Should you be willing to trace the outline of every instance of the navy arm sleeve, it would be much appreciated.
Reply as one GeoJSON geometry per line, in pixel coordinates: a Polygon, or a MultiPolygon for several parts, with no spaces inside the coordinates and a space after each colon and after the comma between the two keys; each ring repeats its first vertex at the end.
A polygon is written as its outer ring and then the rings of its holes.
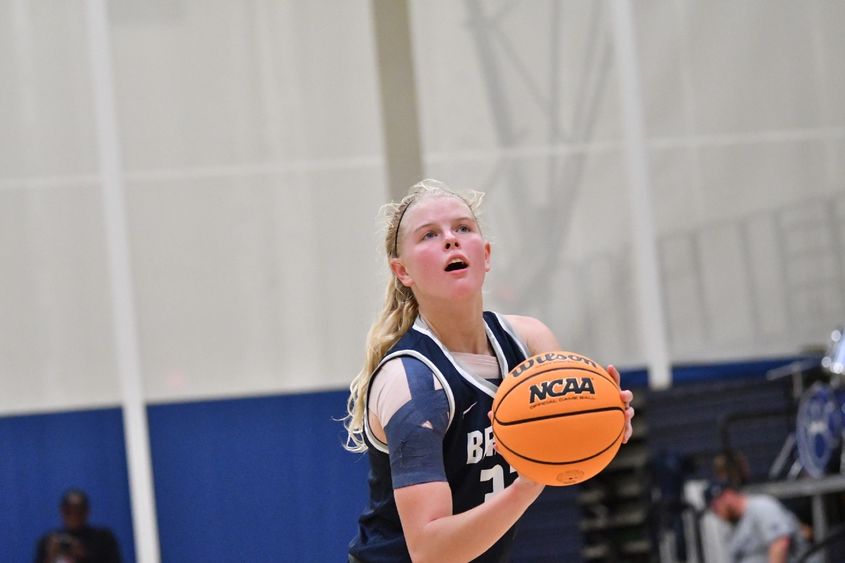
{"type": "Polygon", "coordinates": [[[402,361],[411,395],[410,400],[397,410],[384,428],[388,444],[393,485],[393,489],[429,482],[447,481],[443,457],[443,439],[448,428],[449,408],[446,393],[442,388],[435,388],[435,380],[431,370],[419,360],[403,356],[402,361]]]}

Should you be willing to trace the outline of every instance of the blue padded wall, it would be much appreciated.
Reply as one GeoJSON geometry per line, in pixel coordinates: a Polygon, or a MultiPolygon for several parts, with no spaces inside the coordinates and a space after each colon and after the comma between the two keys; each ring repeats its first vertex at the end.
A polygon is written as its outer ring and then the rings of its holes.
{"type": "MultiPolygon", "coordinates": [[[[346,390],[329,392],[155,405],[148,408],[159,534],[163,561],[315,561],[343,561],[359,515],[366,502],[367,457],[346,452],[342,447],[345,432],[339,420],[345,413],[346,390]]],[[[31,561],[36,538],[59,523],[57,504],[60,494],[71,485],[88,490],[92,501],[92,523],[110,526],[119,538],[125,561],[135,561],[121,415],[119,408],[88,411],[0,418],[0,496],[4,510],[0,512],[0,561],[31,561]]],[[[766,371],[792,359],[677,367],[673,370],[678,386],[665,396],[694,394],[697,381],[717,382],[722,392],[704,394],[713,404],[691,408],[688,399],[662,402],[642,388],[639,392],[649,396],[646,418],[651,423],[650,443],[677,447],[692,443],[711,452],[718,446],[714,420],[707,421],[707,438],[684,435],[684,417],[702,413],[715,416],[715,405],[728,408],[732,395],[749,379],[761,381],[766,371]],[[662,412],[680,402],[683,412],[662,412]],[[668,424],[664,433],[655,418],[668,424]]],[[[572,561],[577,561],[581,545],[577,526],[579,511],[573,490],[548,491],[528,512],[521,526],[513,560],[542,560],[541,543],[558,555],[565,546],[572,561]]],[[[636,388],[645,383],[644,371],[623,373],[623,386],[636,388]]],[[[772,396],[766,396],[766,406],[773,406],[772,396]]],[[[760,391],[767,386],[751,385],[760,391]]]]}
{"type": "Polygon", "coordinates": [[[135,562],[122,418],[120,408],[54,414],[18,416],[0,418],[0,543],[0,562],[24,562],[33,560],[36,541],[40,535],[61,525],[58,506],[61,495],[67,488],[78,487],[88,492],[91,505],[90,523],[94,525],[109,526],[120,543],[123,561],[135,562]]]}
{"type": "Polygon", "coordinates": [[[344,416],[347,391],[151,406],[148,411],[155,478],[156,499],[163,561],[257,562],[282,561],[314,562],[345,561],[347,545],[356,531],[357,518],[366,502],[367,461],[365,457],[341,449],[345,432],[341,423],[334,420],[344,416]]]}

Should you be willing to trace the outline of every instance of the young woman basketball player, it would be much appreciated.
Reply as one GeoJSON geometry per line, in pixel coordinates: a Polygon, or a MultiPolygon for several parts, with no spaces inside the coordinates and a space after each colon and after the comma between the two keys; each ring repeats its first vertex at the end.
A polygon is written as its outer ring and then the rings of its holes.
{"type": "MultiPolygon", "coordinates": [[[[349,435],[348,449],[368,452],[370,467],[370,504],[359,519],[359,533],[350,545],[349,560],[354,562],[443,561],[505,561],[508,557],[515,523],[541,492],[544,486],[516,475],[494,447],[489,413],[498,382],[528,355],[561,349],[555,337],[543,323],[531,317],[502,315],[482,310],[482,285],[490,268],[491,246],[480,231],[476,215],[480,194],[463,197],[435,180],[423,180],[400,203],[389,206],[385,243],[391,273],[384,308],[369,332],[365,365],[352,383],[346,424],[349,435]]],[[[626,408],[625,442],[631,435],[631,391],[620,392],[626,408]]],[[[618,380],[618,371],[611,366],[607,369],[618,380]]]]}

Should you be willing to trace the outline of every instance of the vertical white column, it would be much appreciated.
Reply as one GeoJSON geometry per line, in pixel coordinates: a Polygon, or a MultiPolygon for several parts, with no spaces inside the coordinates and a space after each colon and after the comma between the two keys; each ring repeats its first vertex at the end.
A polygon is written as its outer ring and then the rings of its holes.
{"type": "Polygon", "coordinates": [[[648,367],[650,388],[660,389],[671,385],[671,373],[669,365],[661,286],[658,266],[655,234],[650,196],[649,168],[647,155],[642,102],[630,0],[610,0],[616,59],[620,82],[620,94],[623,116],[626,159],[628,172],[633,233],[634,263],[637,291],[638,314],[648,367]]]}
{"type": "Polygon", "coordinates": [[[423,168],[415,75],[410,24],[410,8],[408,0],[371,0],[371,4],[380,94],[380,104],[387,173],[388,192],[394,200],[405,195],[408,188],[423,178],[423,168]]]}
{"type": "Polygon", "coordinates": [[[137,559],[141,563],[158,563],[160,557],[154,499],[148,429],[141,379],[129,252],[128,234],[124,196],[123,171],[114,94],[107,8],[104,0],[87,0],[86,9],[101,181],[103,191],[104,221],[107,246],[114,329],[119,374],[121,382],[123,419],[131,500],[132,518],[137,559]]]}

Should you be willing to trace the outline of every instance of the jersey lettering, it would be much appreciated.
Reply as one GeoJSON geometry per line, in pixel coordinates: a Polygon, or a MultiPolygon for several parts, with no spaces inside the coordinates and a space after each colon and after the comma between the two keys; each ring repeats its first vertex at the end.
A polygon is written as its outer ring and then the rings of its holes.
{"type": "Polygon", "coordinates": [[[472,431],[467,434],[467,464],[474,464],[479,462],[482,458],[483,450],[482,446],[483,442],[483,436],[481,431],[472,431]]]}
{"type": "Polygon", "coordinates": [[[487,426],[483,432],[479,430],[471,431],[467,433],[467,464],[474,464],[478,463],[483,459],[491,456],[495,454],[494,445],[495,441],[492,426],[487,426]]]}

